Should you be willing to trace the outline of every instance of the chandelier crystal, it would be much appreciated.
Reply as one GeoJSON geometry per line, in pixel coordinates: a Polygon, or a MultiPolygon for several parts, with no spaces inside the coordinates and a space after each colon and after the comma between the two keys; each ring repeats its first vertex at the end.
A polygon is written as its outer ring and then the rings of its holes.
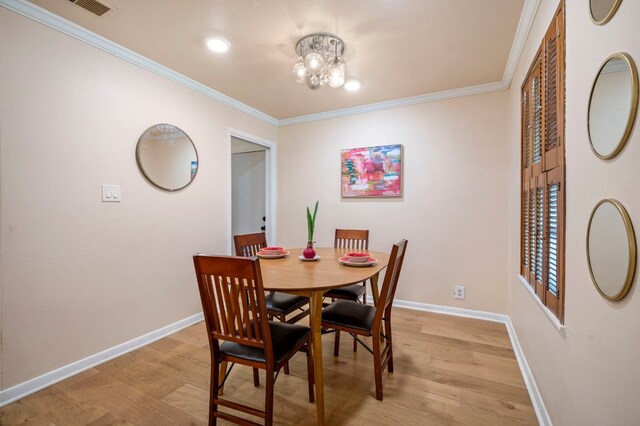
{"type": "Polygon", "coordinates": [[[296,82],[307,85],[311,89],[316,90],[327,84],[333,88],[339,88],[344,84],[345,80],[346,65],[342,57],[344,50],[344,43],[340,38],[332,34],[326,33],[314,33],[301,38],[297,43],[296,48],[296,52],[299,56],[298,61],[293,67],[292,72],[296,82]]]}

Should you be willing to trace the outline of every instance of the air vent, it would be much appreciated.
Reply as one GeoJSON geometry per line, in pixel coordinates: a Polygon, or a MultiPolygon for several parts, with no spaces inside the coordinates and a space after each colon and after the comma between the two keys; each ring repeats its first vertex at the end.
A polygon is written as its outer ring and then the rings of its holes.
{"type": "Polygon", "coordinates": [[[69,1],[91,13],[97,16],[101,17],[105,17],[111,14],[117,10],[109,5],[103,2],[96,0],[69,0],[69,1]]]}

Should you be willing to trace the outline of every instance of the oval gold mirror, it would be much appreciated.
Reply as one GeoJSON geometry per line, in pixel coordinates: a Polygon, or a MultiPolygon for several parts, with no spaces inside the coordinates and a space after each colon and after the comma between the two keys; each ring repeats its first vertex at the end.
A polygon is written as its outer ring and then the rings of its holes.
{"type": "Polygon", "coordinates": [[[622,0],[589,0],[590,8],[590,14],[593,22],[598,25],[603,25],[609,21],[613,17],[621,3],[622,0]]]}
{"type": "Polygon", "coordinates": [[[635,121],[638,101],[638,75],[636,67],[631,57],[625,53],[617,53],[610,56],[601,67],[593,83],[589,105],[588,120],[588,128],[591,147],[596,156],[602,159],[610,159],[614,157],[621,151],[629,137],[635,121]]]}
{"type": "Polygon", "coordinates": [[[156,187],[168,191],[178,191],[189,185],[196,176],[198,167],[198,155],[194,144],[187,134],[177,127],[169,124],[156,124],[145,131],[138,140],[136,151],[136,160],[141,171],[147,180],[156,187]]]}
{"type": "Polygon", "coordinates": [[[598,292],[607,299],[613,301],[621,300],[629,292],[634,276],[636,260],[636,246],[634,233],[631,221],[625,209],[618,201],[611,199],[604,199],[597,204],[591,214],[587,232],[587,256],[591,277],[598,292]]]}

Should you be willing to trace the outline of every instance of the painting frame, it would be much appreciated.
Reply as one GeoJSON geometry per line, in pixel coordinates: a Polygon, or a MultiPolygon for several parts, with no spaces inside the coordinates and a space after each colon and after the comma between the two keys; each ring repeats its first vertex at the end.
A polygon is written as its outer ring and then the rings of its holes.
{"type": "Polygon", "coordinates": [[[340,181],[342,198],[401,198],[403,194],[403,165],[404,149],[402,144],[390,144],[353,148],[345,148],[341,150],[341,176],[340,181]]]}

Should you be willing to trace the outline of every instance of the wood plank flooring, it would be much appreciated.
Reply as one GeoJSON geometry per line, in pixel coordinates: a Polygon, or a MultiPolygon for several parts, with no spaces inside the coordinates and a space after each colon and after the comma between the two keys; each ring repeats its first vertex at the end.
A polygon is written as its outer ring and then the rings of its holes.
{"type": "MultiPolygon", "coordinates": [[[[375,400],[371,355],[361,347],[353,353],[351,337],[342,333],[340,357],[333,358],[333,335],[323,336],[325,385],[326,423],[332,425],[535,425],[537,421],[504,325],[499,323],[395,308],[393,319],[395,372],[384,376],[384,402],[375,400]]],[[[209,351],[203,323],[199,323],[156,342],[75,376],[0,409],[0,425],[202,425],[207,424],[209,368],[209,351]]],[[[316,419],[315,404],[308,403],[305,356],[301,353],[292,359],[290,376],[279,374],[275,389],[275,425],[313,425],[316,419]]],[[[264,377],[259,388],[253,386],[251,369],[236,365],[225,385],[225,396],[261,407],[264,399],[264,377]]]]}

